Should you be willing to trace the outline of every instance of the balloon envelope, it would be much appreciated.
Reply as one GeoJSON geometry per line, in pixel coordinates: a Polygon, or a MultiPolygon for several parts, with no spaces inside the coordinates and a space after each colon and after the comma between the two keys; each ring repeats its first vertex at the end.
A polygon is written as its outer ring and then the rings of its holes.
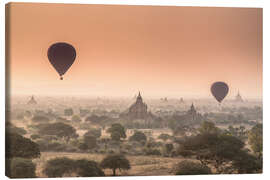
{"type": "Polygon", "coordinates": [[[228,93],[229,89],[228,85],[224,82],[216,82],[212,84],[211,88],[211,92],[212,94],[219,103],[221,103],[224,98],[225,98],[228,93]]]}
{"type": "Polygon", "coordinates": [[[49,47],[47,55],[50,62],[53,66],[60,76],[64,75],[66,72],[71,66],[75,60],[76,56],[76,52],[75,48],[71,45],[67,43],[61,42],[53,44],[49,47]]]}

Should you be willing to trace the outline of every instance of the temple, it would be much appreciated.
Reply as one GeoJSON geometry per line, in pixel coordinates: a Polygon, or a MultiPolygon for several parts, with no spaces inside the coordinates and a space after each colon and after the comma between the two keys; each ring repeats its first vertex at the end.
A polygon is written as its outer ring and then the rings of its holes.
{"type": "Polygon", "coordinates": [[[238,90],[238,93],[235,98],[235,102],[244,102],[244,101],[241,96],[238,90]]]}
{"type": "Polygon", "coordinates": [[[131,105],[129,109],[128,110],[128,114],[126,114],[130,117],[128,118],[135,119],[144,119],[146,118],[148,113],[147,110],[147,106],[143,101],[142,96],[141,98],[141,94],[140,91],[138,95],[135,103],[131,105]]]}
{"type": "Polygon", "coordinates": [[[31,96],[31,98],[28,102],[27,104],[29,105],[33,105],[37,104],[36,99],[35,101],[34,96],[31,96]]]}

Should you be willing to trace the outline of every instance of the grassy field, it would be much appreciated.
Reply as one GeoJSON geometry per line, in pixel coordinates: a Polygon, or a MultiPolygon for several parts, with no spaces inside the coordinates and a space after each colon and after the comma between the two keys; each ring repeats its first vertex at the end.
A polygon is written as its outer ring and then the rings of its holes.
{"type": "MultiPolygon", "coordinates": [[[[125,171],[117,172],[118,175],[125,176],[130,176],[132,175],[137,176],[160,175],[173,175],[172,169],[174,165],[183,160],[185,159],[181,158],[177,158],[177,157],[172,158],[153,156],[126,156],[128,160],[129,160],[131,165],[131,169],[127,171],[125,171]]],[[[57,157],[66,157],[74,159],[78,159],[85,158],[89,160],[93,160],[97,162],[101,162],[105,155],[99,154],[77,153],[52,152],[42,152],[41,155],[40,159],[36,159],[33,161],[37,164],[36,173],[38,177],[47,177],[42,172],[43,169],[47,160],[57,157]]],[[[107,169],[104,171],[107,176],[109,176],[112,174],[111,170],[107,169]]]]}

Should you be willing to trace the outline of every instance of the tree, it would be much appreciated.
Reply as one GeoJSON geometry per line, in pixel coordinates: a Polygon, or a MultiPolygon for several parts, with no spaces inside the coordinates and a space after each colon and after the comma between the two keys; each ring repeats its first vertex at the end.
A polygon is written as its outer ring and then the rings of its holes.
{"type": "Polygon", "coordinates": [[[43,173],[47,175],[49,177],[61,177],[65,174],[72,173],[75,169],[75,165],[76,161],[75,160],[64,157],[58,157],[60,158],[55,158],[47,161],[44,170],[43,168],[43,173]]]}
{"type": "Polygon", "coordinates": [[[81,122],[82,121],[80,117],[77,115],[73,115],[72,118],[72,122],[77,123],[81,122]]]}
{"type": "Polygon", "coordinates": [[[96,137],[95,137],[91,135],[84,135],[84,143],[87,145],[88,149],[92,149],[96,147],[97,145],[96,137]]]}
{"type": "Polygon", "coordinates": [[[196,157],[202,164],[207,165],[213,165],[216,169],[218,173],[227,173],[226,171],[227,169],[226,164],[235,160],[235,156],[236,157],[242,152],[244,147],[244,143],[239,139],[233,136],[224,134],[199,134],[199,135],[187,138],[183,144],[183,148],[186,150],[192,151],[193,152],[189,154],[196,154],[196,157]]]}
{"type": "Polygon", "coordinates": [[[11,133],[7,131],[6,134],[5,140],[6,152],[5,151],[6,158],[20,157],[23,158],[36,158],[40,156],[40,152],[38,144],[37,144],[29,139],[24,137],[20,135],[15,133],[11,133]]]}
{"type": "Polygon", "coordinates": [[[95,161],[90,161],[85,159],[81,159],[76,161],[77,173],[80,177],[92,177],[105,176],[104,172],[101,169],[95,161]]]}
{"type": "Polygon", "coordinates": [[[6,176],[8,176],[10,178],[35,178],[36,176],[35,172],[36,168],[36,166],[30,159],[20,158],[19,158],[15,157],[17,158],[7,159],[6,160],[6,170],[5,168],[6,176]]]}
{"type": "Polygon", "coordinates": [[[47,162],[43,171],[43,173],[47,175],[49,177],[62,177],[65,175],[72,176],[76,175],[82,177],[92,177],[103,176],[105,175],[98,165],[95,161],[91,161],[84,159],[74,160],[69,158],[63,157],[59,158],[55,158],[48,161],[47,162]]]}
{"type": "Polygon", "coordinates": [[[28,118],[29,118],[33,115],[32,114],[31,112],[27,110],[26,112],[25,110],[24,116],[28,118]]]}
{"type": "Polygon", "coordinates": [[[73,114],[73,109],[72,108],[68,108],[64,110],[64,115],[67,116],[72,116],[73,114]]]}
{"type": "Polygon", "coordinates": [[[97,138],[99,138],[101,135],[101,129],[93,128],[91,128],[91,129],[87,131],[84,135],[87,136],[93,136],[97,138]]]}
{"type": "Polygon", "coordinates": [[[126,137],[125,129],[121,124],[117,123],[116,124],[112,124],[112,126],[106,131],[111,134],[111,138],[115,140],[117,140],[123,138],[125,139],[126,137]]]}
{"type": "Polygon", "coordinates": [[[86,122],[99,123],[100,119],[100,117],[94,114],[90,116],[89,116],[85,119],[85,123],[86,122]]]}
{"type": "Polygon", "coordinates": [[[126,159],[124,155],[118,154],[111,154],[113,155],[109,155],[103,159],[100,165],[103,169],[112,169],[113,175],[114,176],[116,176],[116,171],[118,168],[121,172],[121,170],[126,170],[130,169],[130,164],[128,160],[129,159],[126,159]]]}
{"type": "Polygon", "coordinates": [[[71,126],[67,124],[58,122],[60,123],[55,123],[47,124],[43,126],[41,126],[39,130],[39,134],[44,135],[51,135],[56,136],[60,138],[65,138],[68,142],[70,139],[71,138],[76,138],[79,136],[76,133],[76,129],[71,126]]]}
{"type": "Polygon", "coordinates": [[[253,173],[262,173],[262,159],[261,157],[259,158],[256,157],[246,151],[241,151],[241,152],[236,155],[238,156],[235,156],[233,161],[232,164],[232,165],[234,169],[237,169],[238,173],[242,174],[253,173]]]}
{"type": "Polygon", "coordinates": [[[164,141],[166,141],[172,137],[168,134],[165,134],[163,133],[159,135],[158,138],[159,139],[160,139],[164,141]]]}
{"type": "Polygon", "coordinates": [[[170,155],[174,147],[173,144],[169,143],[167,145],[166,143],[164,147],[165,153],[166,155],[170,155]]]}
{"type": "Polygon", "coordinates": [[[200,127],[199,129],[198,129],[201,134],[207,133],[211,134],[215,134],[219,132],[219,130],[215,125],[213,122],[205,121],[204,120],[200,127]]]}
{"type": "Polygon", "coordinates": [[[41,138],[40,135],[36,134],[33,134],[29,137],[33,140],[35,140],[41,138]]]}
{"type": "Polygon", "coordinates": [[[177,163],[176,171],[175,175],[196,175],[207,174],[211,174],[211,169],[207,166],[203,164],[199,163],[198,163],[191,161],[184,160],[178,164],[177,163]]]}
{"type": "Polygon", "coordinates": [[[45,117],[47,116],[36,115],[32,118],[32,122],[37,123],[48,123],[50,121],[49,118],[45,117]]]}
{"type": "Polygon", "coordinates": [[[262,131],[262,124],[258,124],[256,125],[249,131],[248,136],[248,142],[250,145],[254,153],[257,153],[259,156],[260,158],[262,155],[262,149],[263,143],[262,134],[263,136],[262,131]]]}
{"type": "Polygon", "coordinates": [[[6,130],[12,133],[16,133],[20,135],[24,135],[28,133],[27,132],[24,128],[20,128],[15,126],[11,124],[10,123],[7,127],[6,125],[6,130]]]}
{"type": "Polygon", "coordinates": [[[130,136],[129,140],[131,141],[146,142],[147,138],[145,134],[139,131],[137,131],[131,136],[130,136]]]}

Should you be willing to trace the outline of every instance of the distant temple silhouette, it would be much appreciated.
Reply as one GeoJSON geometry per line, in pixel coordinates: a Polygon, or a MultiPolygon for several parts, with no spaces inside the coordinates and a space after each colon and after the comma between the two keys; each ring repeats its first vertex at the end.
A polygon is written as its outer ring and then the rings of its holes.
{"type": "Polygon", "coordinates": [[[235,102],[244,102],[244,101],[241,96],[239,92],[239,90],[235,98],[235,102]]]}
{"type": "Polygon", "coordinates": [[[203,118],[201,114],[196,111],[198,110],[196,110],[194,105],[192,102],[192,105],[191,105],[189,110],[187,111],[185,116],[186,116],[187,119],[194,121],[200,121],[198,122],[202,121],[203,118]]]}
{"type": "Polygon", "coordinates": [[[180,101],[180,103],[184,103],[184,100],[181,96],[180,101]]]}
{"type": "Polygon", "coordinates": [[[146,118],[148,113],[147,110],[147,106],[143,101],[142,96],[141,98],[141,94],[140,91],[138,95],[135,103],[131,105],[128,111],[128,114],[127,115],[132,119],[142,119],[146,118]]]}
{"type": "Polygon", "coordinates": [[[31,96],[31,98],[28,102],[27,104],[29,105],[33,105],[37,104],[36,99],[35,101],[34,96],[31,96]]]}
{"type": "Polygon", "coordinates": [[[163,102],[168,102],[168,101],[167,97],[166,97],[159,99],[163,102]]]}
{"type": "Polygon", "coordinates": [[[146,103],[143,102],[143,99],[140,92],[139,92],[136,99],[135,103],[134,103],[123,113],[120,116],[127,119],[132,120],[149,120],[153,118],[153,114],[152,113],[148,111],[148,107],[146,103]]]}

